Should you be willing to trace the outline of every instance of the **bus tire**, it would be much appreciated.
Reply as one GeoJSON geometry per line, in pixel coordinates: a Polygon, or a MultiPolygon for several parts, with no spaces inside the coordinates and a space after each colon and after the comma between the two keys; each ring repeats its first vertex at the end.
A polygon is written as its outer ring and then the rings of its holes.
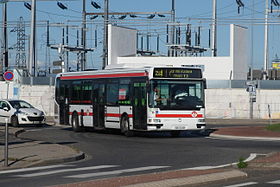
{"type": "Polygon", "coordinates": [[[79,124],[79,118],[77,113],[74,113],[72,117],[71,123],[72,127],[72,128],[75,132],[79,132],[83,130],[82,129],[80,125],[79,124]]]}
{"type": "Polygon", "coordinates": [[[181,132],[179,131],[171,131],[171,136],[174,137],[179,137],[181,132]]]}
{"type": "Polygon", "coordinates": [[[19,125],[18,119],[17,116],[12,116],[11,119],[11,126],[16,127],[20,126],[19,125]]]}
{"type": "Polygon", "coordinates": [[[121,133],[125,134],[124,135],[128,137],[132,137],[134,135],[133,131],[130,130],[129,124],[129,120],[128,116],[123,116],[121,119],[121,133]]]}

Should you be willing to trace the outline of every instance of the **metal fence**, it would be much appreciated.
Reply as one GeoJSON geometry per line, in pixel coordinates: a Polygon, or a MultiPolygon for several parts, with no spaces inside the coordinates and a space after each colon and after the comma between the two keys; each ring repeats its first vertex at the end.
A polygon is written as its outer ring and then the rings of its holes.
{"type": "Polygon", "coordinates": [[[53,77],[22,77],[19,79],[19,83],[25,85],[49,85],[53,86],[55,81],[55,78],[53,77]]]}
{"type": "MultiPolygon", "coordinates": [[[[247,88],[247,84],[245,84],[249,81],[245,80],[207,80],[207,88],[219,89],[220,88],[242,88],[246,89],[247,88]]],[[[280,80],[257,80],[257,88],[260,89],[264,89],[279,90],[280,88],[280,80]]]]}
{"type": "MultiPolygon", "coordinates": [[[[207,80],[207,88],[219,89],[220,88],[242,88],[246,89],[247,87],[247,80],[207,80]]],[[[19,79],[19,83],[25,85],[54,85],[55,79],[55,77],[22,77],[19,79]]],[[[280,80],[256,80],[258,89],[269,89],[276,90],[280,89],[280,80]]]]}

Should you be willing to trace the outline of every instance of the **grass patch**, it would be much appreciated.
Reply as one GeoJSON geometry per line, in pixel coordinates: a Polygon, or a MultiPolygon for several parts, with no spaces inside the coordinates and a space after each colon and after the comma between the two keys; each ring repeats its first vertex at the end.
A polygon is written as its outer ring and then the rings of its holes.
{"type": "Polygon", "coordinates": [[[248,165],[248,163],[246,163],[244,158],[240,158],[238,163],[237,164],[237,165],[239,169],[246,168],[248,165]]]}
{"type": "Polygon", "coordinates": [[[267,125],[266,130],[277,132],[280,132],[280,124],[273,124],[268,126],[267,125]]]}

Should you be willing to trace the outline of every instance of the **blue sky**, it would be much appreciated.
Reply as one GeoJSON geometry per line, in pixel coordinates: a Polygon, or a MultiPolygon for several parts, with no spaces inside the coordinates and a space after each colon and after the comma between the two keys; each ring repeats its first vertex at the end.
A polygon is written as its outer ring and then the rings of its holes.
{"type": "MultiPolygon", "coordinates": [[[[262,68],[263,64],[263,55],[264,27],[263,22],[265,6],[265,0],[241,0],[245,5],[238,14],[238,7],[235,0],[217,0],[218,28],[218,56],[229,56],[229,24],[234,23],[245,26],[249,28],[249,35],[253,32],[253,40],[249,36],[249,45],[253,44],[253,52],[249,49],[253,62],[253,68],[262,68]]],[[[38,23],[37,38],[37,59],[42,67],[46,66],[46,61],[50,61],[57,60],[57,51],[52,50],[48,53],[46,46],[46,21],[49,21],[52,26],[50,36],[52,44],[57,44],[62,42],[62,27],[54,27],[54,23],[62,23],[74,26],[69,31],[70,44],[75,46],[77,42],[76,36],[80,26],[82,6],[82,0],[73,0],[71,1],[60,1],[69,9],[65,10],[60,9],[57,5],[57,1],[37,1],[37,19],[38,23]]],[[[201,43],[202,47],[208,48],[208,31],[211,26],[210,18],[212,17],[212,0],[175,0],[176,12],[176,20],[182,24],[182,29],[186,28],[185,24],[191,24],[193,33],[197,31],[198,26],[202,28],[201,43]]],[[[160,38],[161,51],[159,55],[166,55],[166,37],[165,24],[170,17],[160,18],[157,16],[152,20],[145,18],[149,15],[142,15],[135,19],[129,18],[124,19],[133,21],[113,21],[120,25],[125,24],[125,26],[139,29],[142,32],[148,32],[155,35],[150,45],[151,50],[156,50],[155,40],[158,34],[160,38]]],[[[163,12],[170,11],[171,7],[171,0],[109,0],[110,12],[163,12]]],[[[102,18],[95,18],[88,26],[87,41],[88,47],[94,47],[95,40],[94,31],[98,30],[98,45],[95,51],[88,55],[89,67],[100,68],[102,51],[102,18]]],[[[24,2],[8,2],[8,13],[9,29],[12,30],[20,16],[27,22],[26,32],[27,36],[30,32],[28,25],[31,17],[31,11],[24,7],[24,2]]],[[[280,57],[279,45],[280,39],[279,25],[274,24],[270,26],[270,39],[269,43],[270,57],[271,61],[277,53],[280,57]]],[[[99,11],[91,6],[91,0],[86,0],[86,12],[103,12],[103,6],[103,0],[93,0],[102,7],[99,11]]],[[[9,33],[9,47],[15,46],[16,41],[16,33],[9,33]]],[[[77,59],[76,54],[70,54],[70,63],[74,65],[77,59]]],[[[269,16],[274,21],[280,21],[277,13],[274,13],[269,16]]],[[[14,61],[15,50],[10,50],[10,61],[14,61]]],[[[203,55],[208,57],[209,52],[203,55]]],[[[2,14],[0,16],[2,21],[2,14]]]]}

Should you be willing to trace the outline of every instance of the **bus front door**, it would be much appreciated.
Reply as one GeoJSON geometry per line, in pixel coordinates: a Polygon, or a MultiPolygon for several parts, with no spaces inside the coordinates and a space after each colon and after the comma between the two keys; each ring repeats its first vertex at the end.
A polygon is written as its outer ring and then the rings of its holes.
{"type": "Polygon", "coordinates": [[[94,84],[93,89],[93,124],[94,128],[98,129],[102,129],[104,128],[104,124],[105,102],[105,85],[103,84],[94,84]]]}
{"type": "Polygon", "coordinates": [[[134,97],[133,98],[133,118],[134,128],[136,129],[140,129],[144,130],[146,129],[147,117],[147,111],[146,88],[146,84],[145,82],[142,82],[138,83],[134,83],[133,86],[134,97]]]}

